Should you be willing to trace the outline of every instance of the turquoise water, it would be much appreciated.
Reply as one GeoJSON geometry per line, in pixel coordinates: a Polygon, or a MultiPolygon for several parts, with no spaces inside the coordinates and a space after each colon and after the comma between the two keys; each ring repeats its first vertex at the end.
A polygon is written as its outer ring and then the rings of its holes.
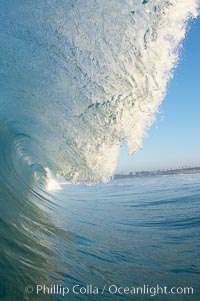
{"type": "Polygon", "coordinates": [[[7,195],[7,203],[1,198],[0,226],[1,244],[0,268],[1,281],[0,300],[127,300],[199,300],[200,296],[199,288],[200,262],[200,212],[199,207],[200,197],[199,174],[194,175],[185,175],[154,177],[122,180],[114,180],[109,183],[93,186],[71,185],[63,185],[63,190],[49,194],[43,192],[43,197],[38,197],[36,190],[34,194],[20,195],[7,195]],[[175,287],[193,287],[193,294],[187,295],[164,295],[160,294],[153,296],[142,294],[137,295],[113,294],[108,292],[110,284],[122,287],[160,286],[175,287]],[[58,293],[50,295],[36,292],[37,286],[42,284],[47,286],[58,285],[70,288],[70,292],[63,297],[58,293]],[[71,290],[75,284],[85,288],[87,284],[99,289],[98,296],[89,292],[85,294],[73,294],[71,290]],[[106,284],[103,296],[101,291],[106,284]]]}

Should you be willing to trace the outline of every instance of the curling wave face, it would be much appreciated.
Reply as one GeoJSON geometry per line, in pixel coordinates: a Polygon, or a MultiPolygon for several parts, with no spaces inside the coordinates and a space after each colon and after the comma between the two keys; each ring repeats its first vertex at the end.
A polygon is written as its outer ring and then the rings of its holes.
{"type": "MultiPolygon", "coordinates": [[[[125,140],[129,141],[130,154],[136,152],[141,146],[145,131],[152,123],[165,93],[167,83],[177,62],[179,46],[185,34],[188,18],[198,16],[198,0],[167,0],[146,1],[122,0],[49,0],[20,1],[0,0],[0,192],[0,281],[0,299],[5,301],[20,300],[38,300],[30,296],[24,296],[25,285],[30,284],[47,283],[60,278],[67,271],[59,263],[58,256],[65,258],[67,253],[70,279],[70,270],[74,270],[74,263],[87,262],[87,256],[78,261],[79,243],[83,246],[91,243],[80,236],[80,224],[71,232],[67,232],[68,226],[63,228],[61,214],[55,216],[59,206],[56,197],[51,198],[50,191],[61,189],[55,178],[56,173],[64,177],[67,181],[93,183],[99,181],[107,181],[114,171],[120,146],[125,140]],[[74,239],[76,246],[70,242],[74,239]]],[[[73,195],[59,198],[59,205],[64,198],[68,213],[74,203],[74,186],[69,185],[73,195]]],[[[75,199],[81,199],[82,193],[85,198],[95,199],[82,191],[75,199]]],[[[71,223],[77,220],[77,215],[72,215],[71,223]]],[[[81,277],[80,270],[77,266],[77,277],[81,277]]],[[[88,270],[82,267],[82,272],[91,274],[88,270]]],[[[89,210],[86,225],[92,214],[89,210]]],[[[104,219],[100,219],[98,230],[104,219]]],[[[103,234],[109,231],[105,228],[103,234]]]]}
{"type": "Polygon", "coordinates": [[[24,2],[3,0],[0,4],[0,38],[1,42],[0,57],[1,62],[0,73],[0,134],[8,130],[11,140],[5,141],[1,147],[6,150],[12,139],[15,150],[14,164],[22,164],[20,171],[25,174],[24,165],[41,169],[47,167],[55,174],[59,174],[73,182],[95,182],[101,180],[106,181],[114,172],[118,156],[119,146],[128,139],[130,153],[137,151],[141,146],[145,130],[152,124],[159,106],[165,94],[166,86],[177,60],[180,43],[184,37],[188,18],[197,16],[198,1],[167,0],[145,1],[122,0],[98,1],[94,0],[44,1],[32,1],[24,2]]]}

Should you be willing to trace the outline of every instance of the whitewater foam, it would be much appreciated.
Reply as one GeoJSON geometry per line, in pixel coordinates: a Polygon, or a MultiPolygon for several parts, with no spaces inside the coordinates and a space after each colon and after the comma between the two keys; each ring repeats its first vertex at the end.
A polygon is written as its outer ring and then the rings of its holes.
{"type": "Polygon", "coordinates": [[[1,62],[0,79],[0,120],[6,120],[6,125],[17,135],[27,136],[31,142],[26,144],[25,154],[40,166],[48,166],[54,174],[58,173],[73,182],[94,182],[100,180],[106,181],[114,173],[120,146],[127,140],[130,153],[136,152],[142,145],[142,141],[147,129],[153,122],[159,107],[165,95],[167,84],[177,63],[181,42],[185,35],[188,19],[198,15],[199,0],[160,0],[152,1],[114,0],[106,1],[98,0],[44,1],[32,1],[20,3],[6,0],[0,2],[0,38],[3,46],[0,51],[1,62]]]}
{"type": "Polygon", "coordinates": [[[48,191],[54,191],[61,190],[62,188],[59,182],[56,178],[54,178],[50,170],[48,169],[50,168],[45,168],[46,174],[46,182],[45,189],[48,191]]]}

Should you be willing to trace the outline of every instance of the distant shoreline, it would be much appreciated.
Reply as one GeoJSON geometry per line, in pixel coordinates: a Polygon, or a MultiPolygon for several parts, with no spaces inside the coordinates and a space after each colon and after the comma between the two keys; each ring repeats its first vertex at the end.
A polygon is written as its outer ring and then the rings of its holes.
{"type": "Polygon", "coordinates": [[[118,174],[114,175],[113,179],[120,179],[135,178],[146,177],[164,175],[169,175],[188,174],[193,174],[200,173],[200,167],[187,167],[185,168],[172,169],[164,170],[146,171],[135,172],[131,172],[128,174],[118,174]]]}

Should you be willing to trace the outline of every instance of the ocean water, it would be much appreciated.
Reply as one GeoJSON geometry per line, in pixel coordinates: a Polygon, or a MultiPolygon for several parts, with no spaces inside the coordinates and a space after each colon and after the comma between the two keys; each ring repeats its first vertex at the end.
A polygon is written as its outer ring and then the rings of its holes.
{"type": "Polygon", "coordinates": [[[61,184],[62,190],[44,194],[42,198],[35,194],[29,197],[29,203],[20,204],[21,197],[13,196],[16,202],[7,212],[6,203],[0,213],[1,253],[0,259],[1,285],[0,296],[1,300],[143,300],[199,300],[200,296],[199,284],[200,274],[200,212],[199,208],[200,199],[199,174],[187,175],[161,176],[121,180],[114,180],[108,183],[92,186],[65,184],[61,184]],[[121,287],[165,286],[169,288],[176,287],[192,287],[194,291],[189,295],[152,295],[148,294],[130,295],[111,294],[108,290],[110,285],[115,285],[121,287]],[[71,292],[63,297],[59,292],[52,294],[36,293],[37,285],[45,285],[49,287],[55,285],[69,288],[71,292]],[[83,294],[73,294],[72,289],[75,284],[84,287],[92,285],[100,290],[98,296],[89,292],[83,294]],[[104,295],[100,293],[106,284],[104,295]],[[19,215],[18,206],[22,209],[19,215]]]}
{"type": "Polygon", "coordinates": [[[187,30],[189,20],[198,16],[199,8],[199,1],[165,0],[148,1],[138,0],[59,0],[34,0],[24,1],[0,0],[0,39],[1,43],[0,54],[0,118],[1,144],[5,146],[3,157],[6,164],[15,166],[20,177],[26,182],[26,168],[33,168],[44,174],[47,167],[55,174],[63,175],[68,181],[90,183],[108,180],[113,174],[116,167],[120,146],[127,140],[130,153],[134,153],[142,147],[143,138],[148,127],[154,122],[156,114],[165,95],[167,85],[178,62],[179,51],[187,30]]]}
{"type": "MultiPolygon", "coordinates": [[[[120,146],[127,142],[131,154],[140,149],[146,132],[153,122],[166,93],[168,83],[178,62],[179,52],[191,19],[199,15],[199,0],[83,0],[0,0],[0,7],[0,278],[0,300],[6,301],[41,300],[93,300],[104,299],[121,300],[137,298],[133,295],[112,295],[109,291],[109,285],[134,286],[174,285],[193,286],[197,291],[199,271],[198,241],[199,229],[198,209],[199,195],[199,175],[139,179],[109,182],[116,169],[120,146]],[[64,297],[49,293],[54,284],[61,288],[76,285],[93,285],[105,294],[92,295],[68,294],[64,297]],[[37,294],[36,288],[48,285],[49,294],[37,294]]],[[[155,296],[159,301],[175,298],[182,300],[199,300],[199,292],[192,296],[155,296]]],[[[152,300],[152,295],[137,296],[138,300],[152,300]]]]}

